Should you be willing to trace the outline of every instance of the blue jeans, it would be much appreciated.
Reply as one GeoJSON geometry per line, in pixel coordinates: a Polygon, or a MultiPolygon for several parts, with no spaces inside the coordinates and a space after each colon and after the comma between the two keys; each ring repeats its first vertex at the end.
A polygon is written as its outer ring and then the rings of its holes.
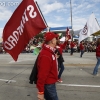
{"type": "Polygon", "coordinates": [[[64,70],[64,66],[62,62],[59,69],[58,79],[60,79],[62,74],[64,70]]]}
{"type": "Polygon", "coordinates": [[[97,62],[95,67],[93,71],[93,74],[96,75],[98,71],[98,68],[100,64],[100,57],[97,57],[97,62]]]}
{"type": "Polygon", "coordinates": [[[55,84],[47,84],[49,85],[45,85],[44,88],[45,88],[44,95],[45,100],[58,100],[57,91],[56,93],[56,88],[55,84]]]}
{"type": "Polygon", "coordinates": [[[81,50],[80,58],[81,56],[82,58],[83,53],[84,55],[84,50],[81,50]]]}
{"type": "Polygon", "coordinates": [[[69,54],[73,55],[74,50],[75,49],[71,48],[71,53],[69,54]]]}

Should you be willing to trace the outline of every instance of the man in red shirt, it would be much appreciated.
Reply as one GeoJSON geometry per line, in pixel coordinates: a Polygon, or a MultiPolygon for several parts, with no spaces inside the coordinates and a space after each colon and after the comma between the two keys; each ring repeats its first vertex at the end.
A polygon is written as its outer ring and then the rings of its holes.
{"type": "Polygon", "coordinates": [[[80,56],[81,58],[84,53],[85,48],[84,45],[83,41],[81,42],[80,43],[80,52],[81,52],[80,56]]]}
{"type": "Polygon", "coordinates": [[[52,32],[47,32],[45,35],[45,42],[42,47],[42,49],[39,54],[38,59],[37,65],[38,69],[38,73],[37,78],[38,78],[37,82],[38,96],[38,100],[44,100],[45,97],[45,100],[58,100],[58,96],[57,95],[55,83],[57,82],[58,76],[58,68],[57,59],[55,53],[55,48],[57,40],[56,41],[57,35],[52,32]]]}
{"type": "Polygon", "coordinates": [[[75,43],[72,41],[71,40],[70,46],[71,50],[70,55],[73,55],[75,43]]]}

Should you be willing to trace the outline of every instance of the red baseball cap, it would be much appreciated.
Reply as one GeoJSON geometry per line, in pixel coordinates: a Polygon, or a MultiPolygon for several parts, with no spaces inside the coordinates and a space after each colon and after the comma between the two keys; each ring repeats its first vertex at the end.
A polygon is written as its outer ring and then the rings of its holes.
{"type": "Polygon", "coordinates": [[[44,35],[45,41],[50,41],[54,38],[57,38],[58,36],[58,35],[52,32],[48,32],[44,35]]]}

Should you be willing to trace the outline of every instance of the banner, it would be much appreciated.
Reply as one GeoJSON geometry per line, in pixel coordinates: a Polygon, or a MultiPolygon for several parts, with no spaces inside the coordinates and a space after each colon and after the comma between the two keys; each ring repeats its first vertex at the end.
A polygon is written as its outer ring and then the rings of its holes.
{"type": "Polygon", "coordinates": [[[47,25],[38,6],[34,0],[22,0],[21,4],[20,4],[11,17],[5,26],[3,32],[3,46],[6,52],[7,52],[12,56],[15,61],[17,61],[18,57],[18,56],[23,50],[27,45],[29,42],[31,38],[32,38],[47,27],[47,25]]]}
{"type": "Polygon", "coordinates": [[[96,32],[100,30],[100,28],[98,24],[94,14],[92,13],[89,18],[84,27],[80,32],[79,35],[79,43],[83,40],[85,39],[96,32]]]}

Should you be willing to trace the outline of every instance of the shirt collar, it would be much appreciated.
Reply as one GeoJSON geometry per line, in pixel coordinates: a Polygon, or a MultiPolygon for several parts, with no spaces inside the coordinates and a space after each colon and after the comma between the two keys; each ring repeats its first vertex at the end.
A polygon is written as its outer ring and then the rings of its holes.
{"type": "Polygon", "coordinates": [[[46,44],[44,46],[54,52],[55,52],[56,49],[46,44]]]}

